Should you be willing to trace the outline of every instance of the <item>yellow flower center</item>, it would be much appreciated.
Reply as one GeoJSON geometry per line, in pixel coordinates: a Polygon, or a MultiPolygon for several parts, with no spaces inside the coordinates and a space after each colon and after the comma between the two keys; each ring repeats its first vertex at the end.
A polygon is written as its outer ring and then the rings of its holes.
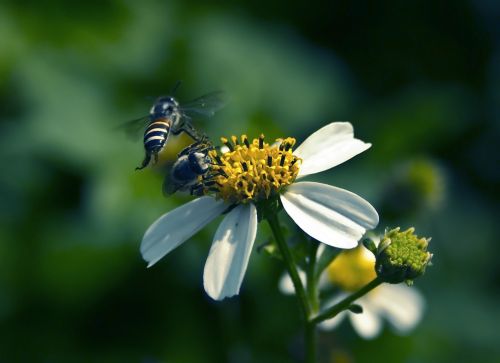
{"type": "Polygon", "coordinates": [[[376,277],[375,266],[375,258],[367,249],[362,246],[356,248],[351,250],[346,250],[336,257],[334,261],[327,268],[328,279],[345,291],[355,291],[362,287],[372,280],[376,277]]]}
{"type": "Polygon", "coordinates": [[[212,149],[209,154],[213,162],[212,166],[205,180],[209,180],[205,184],[210,186],[206,189],[215,193],[217,197],[232,203],[238,203],[257,202],[277,195],[281,189],[291,184],[297,176],[300,166],[300,159],[292,154],[292,148],[296,142],[294,138],[277,139],[275,144],[270,145],[265,142],[263,135],[250,142],[245,134],[239,139],[235,136],[231,136],[231,141],[225,138],[221,138],[222,143],[230,150],[224,153],[212,149]]]}

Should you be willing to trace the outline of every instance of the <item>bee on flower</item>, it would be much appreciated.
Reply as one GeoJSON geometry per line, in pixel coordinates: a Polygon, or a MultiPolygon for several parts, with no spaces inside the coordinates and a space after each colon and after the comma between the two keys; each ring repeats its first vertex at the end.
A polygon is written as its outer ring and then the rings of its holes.
{"type": "Polygon", "coordinates": [[[355,138],[352,125],[347,122],[334,122],[313,133],[294,150],[296,141],[292,138],[279,139],[276,143],[267,143],[263,135],[252,140],[245,136],[221,139],[226,147],[225,153],[213,149],[208,153],[212,160],[211,167],[204,178],[206,184],[202,196],[163,215],[148,228],[141,243],[141,252],[149,267],[153,265],[168,253],[187,240],[219,215],[225,215],[216,232],[204,269],[204,286],[206,293],[216,301],[238,294],[242,283],[257,232],[258,208],[272,202],[280,203],[285,211],[304,232],[320,242],[339,248],[354,248],[365,231],[377,227],[379,217],[376,211],[366,200],[347,190],[316,182],[300,181],[303,177],[333,168],[367,149],[372,145],[355,138]]]}
{"type": "MultiPolygon", "coordinates": [[[[347,318],[359,336],[365,339],[372,339],[378,336],[382,330],[382,321],[386,319],[394,332],[403,335],[409,333],[421,320],[425,305],[422,295],[413,287],[409,287],[404,284],[382,284],[354,302],[362,308],[362,312],[353,312],[349,310],[344,310],[334,317],[319,323],[319,328],[323,330],[332,330],[347,318]]],[[[319,285],[320,289],[324,291],[335,288],[339,291],[325,301],[321,310],[325,310],[341,301],[350,294],[358,290],[377,277],[376,268],[376,259],[372,252],[360,244],[357,248],[341,252],[328,266],[320,276],[319,285]]],[[[294,288],[288,275],[284,275],[281,279],[279,285],[280,291],[286,294],[294,294],[294,288]]],[[[306,281],[305,273],[300,271],[301,280],[306,281]]],[[[374,239],[374,243],[378,245],[378,240],[374,239]]],[[[318,254],[322,253],[320,248],[318,254]]]]}

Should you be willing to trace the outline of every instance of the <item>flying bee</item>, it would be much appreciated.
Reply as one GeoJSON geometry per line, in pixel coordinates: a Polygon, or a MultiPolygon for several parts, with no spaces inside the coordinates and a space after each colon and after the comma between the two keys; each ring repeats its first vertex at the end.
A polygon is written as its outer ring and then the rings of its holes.
{"type": "Polygon", "coordinates": [[[138,129],[142,129],[146,123],[143,139],[145,153],[145,157],[141,164],[136,170],[142,169],[149,165],[152,157],[157,163],[159,153],[163,150],[168,140],[170,133],[177,135],[184,132],[197,142],[204,140],[204,135],[199,133],[191,124],[191,115],[196,114],[210,117],[218,110],[224,106],[223,92],[217,91],[202,96],[182,106],[180,106],[176,99],[171,96],[161,96],[156,99],[150,110],[149,115],[129,122],[124,125],[129,133],[135,133],[138,129]]]}
{"type": "Polygon", "coordinates": [[[165,178],[163,186],[164,193],[168,195],[175,193],[177,191],[188,191],[193,195],[201,195],[204,187],[210,183],[204,179],[210,168],[212,161],[208,154],[210,150],[214,149],[213,145],[208,142],[206,138],[202,138],[202,140],[196,142],[186,147],[178,154],[178,158],[171,168],[170,172],[165,178]]]}

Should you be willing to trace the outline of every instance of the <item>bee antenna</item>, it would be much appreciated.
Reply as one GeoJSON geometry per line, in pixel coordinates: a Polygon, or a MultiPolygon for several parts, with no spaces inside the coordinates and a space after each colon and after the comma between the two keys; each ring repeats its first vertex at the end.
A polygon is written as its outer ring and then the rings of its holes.
{"type": "Polygon", "coordinates": [[[180,86],[182,82],[182,80],[177,80],[177,81],[172,90],[171,94],[173,95],[175,94],[177,90],[180,86]]]}

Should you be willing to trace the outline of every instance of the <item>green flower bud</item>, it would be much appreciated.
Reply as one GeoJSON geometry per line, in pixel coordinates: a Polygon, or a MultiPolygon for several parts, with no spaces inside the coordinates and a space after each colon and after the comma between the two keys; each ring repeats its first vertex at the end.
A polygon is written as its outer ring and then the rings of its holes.
{"type": "Polygon", "coordinates": [[[431,239],[420,238],[415,235],[413,227],[401,233],[398,227],[385,233],[379,244],[377,249],[375,269],[379,278],[388,283],[396,284],[404,281],[409,285],[413,284],[413,280],[423,274],[433,255],[427,251],[428,244],[431,239]]]}

